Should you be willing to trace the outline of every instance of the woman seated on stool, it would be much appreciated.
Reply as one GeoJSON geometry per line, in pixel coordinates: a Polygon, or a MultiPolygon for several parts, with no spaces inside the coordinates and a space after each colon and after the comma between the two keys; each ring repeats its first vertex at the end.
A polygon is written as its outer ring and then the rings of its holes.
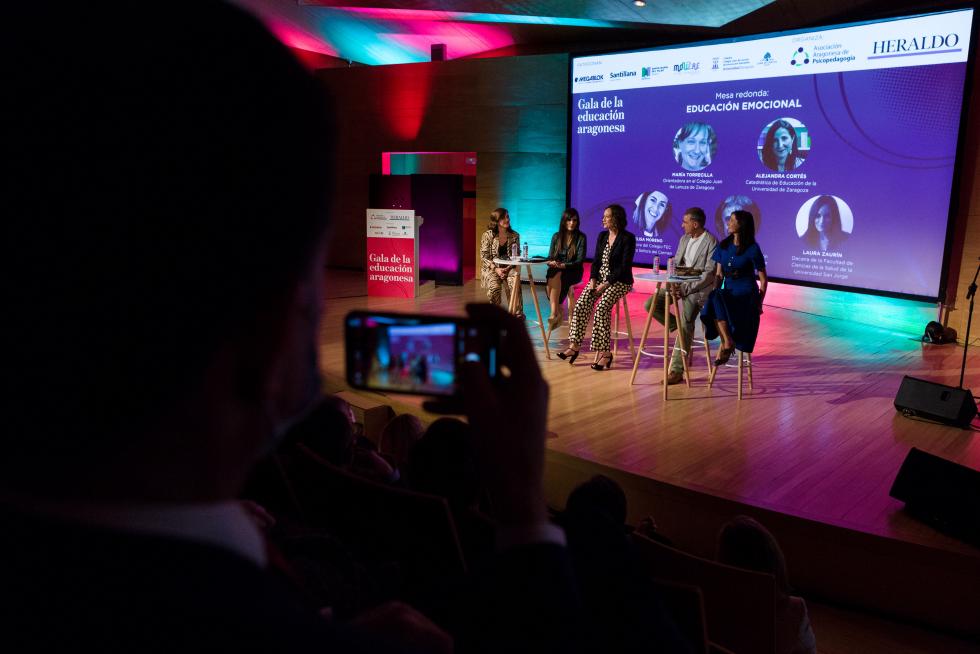
{"type": "Polygon", "coordinates": [[[705,336],[710,340],[720,335],[722,344],[714,363],[716,367],[727,363],[736,348],[741,352],[752,353],[757,338],[763,301],[767,286],[764,256],[755,240],[754,220],[752,214],[744,210],[736,210],[730,214],[727,226],[729,234],[717,247],[712,257],[715,262],[716,287],[723,279],[723,285],[711,292],[700,316],[705,326],[705,336]],[[756,284],[756,270],[760,284],[756,284]]]}
{"type": "MultiPolygon", "coordinates": [[[[496,208],[490,215],[488,227],[481,238],[481,286],[486,289],[489,302],[500,305],[502,285],[506,279],[509,294],[513,294],[519,281],[519,267],[510,265],[500,266],[494,263],[494,259],[509,259],[516,243],[516,251],[520,252],[520,235],[512,230],[508,211],[504,208],[496,208]]],[[[523,316],[522,305],[518,304],[518,314],[523,316]]]]}
{"type": "Polygon", "coordinates": [[[611,312],[616,303],[630,291],[633,283],[632,268],[636,242],[634,234],[625,230],[627,222],[625,209],[616,203],[604,209],[602,224],[606,230],[599,234],[589,282],[576,303],[571,320],[569,333],[570,347],[557,355],[563,360],[568,359],[571,365],[578,356],[588,321],[595,305],[592,348],[597,354],[591,367],[595,370],[609,369],[614,358],[609,350],[611,312]]]}
{"type": "Polygon", "coordinates": [[[551,314],[549,320],[549,330],[555,330],[562,322],[561,304],[565,301],[570,287],[580,282],[583,275],[583,263],[586,253],[586,235],[579,229],[580,219],[577,209],[569,208],[563,212],[558,232],[553,235],[548,257],[547,284],[547,292],[551,307],[551,314]]]}

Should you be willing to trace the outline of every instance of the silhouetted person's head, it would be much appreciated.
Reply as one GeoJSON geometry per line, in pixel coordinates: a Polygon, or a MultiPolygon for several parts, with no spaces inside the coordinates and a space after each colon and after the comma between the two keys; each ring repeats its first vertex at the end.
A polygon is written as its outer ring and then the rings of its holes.
{"type": "Polygon", "coordinates": [[[412,450],[425,431],[425,427],[417,417],[411,414],[403,413],[392,418],[384,427],[379,438],[378,449],[379,453],[389,458],[395,467],[402,469],[407,468],[412,450]]]}
{"type": "Polygon", "coordinates": [[[590,521],[600,518],[616,525],[625,526],[627,514],[627,500],[624,492],[620,485],[612,479],[603,475],[596,475],[576,487],[569,495],[566,505],[566,514],[576,519],[590,521]]]}
{"type": "Polygon", "coordinates": [[[476,458],[469,425],[455,418],[440,418],[431,424],[412,450],[410,458],[409,477],[413,489],[447,498],[451,506],[458,508],[473,507],[479,499],[480,491],[476,458]]]}
{"type": "Polygon", "coordinates": [[[737,516],[727,523],[719,533],[717,558],[719,562],[741,568],[772,574],[775,578],[776,588],[779,593],[785,596],[790,595],[786,562],[782,551],[772,534],[762,524],[747,516],[737,516]]]}
{"type": "Polygon", "coordinates": [[[151,19],[134,26],[127,2],[24,5],[0,27],[4,62],[4,155],[11,163],[0,244],[7,354],[1,367],[6,393],[0,484],[11,490],[87,499],[194,501],[233,497],[255,456],[268,448],[280,427],[316,395],[317,385],[316,327],[321,311],[327,197],[332,149],[327,105],[317,84],[285,48],[253,18],[236,9],[206,0],[157,6],[151,19]]]}
{"type": "Polygon", "coordinates": [[[283,440],[282,447],[290,449],[299,444],[304,445],[325,460],[336,466],[344,468],[349,466],[353,458],[356,440],[352,423],[350,405],[344,400],[334,395],[327,395],[301,420],[288,431],[283,440]]]}

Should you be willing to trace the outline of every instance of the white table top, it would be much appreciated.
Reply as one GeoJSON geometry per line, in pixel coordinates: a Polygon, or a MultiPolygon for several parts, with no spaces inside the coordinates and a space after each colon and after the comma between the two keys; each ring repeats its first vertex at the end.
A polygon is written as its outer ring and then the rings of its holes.
{"type": "Polygon", "coordinates": [[[547,263],[548,259],[534,260],[514,260],[510,259],[494,258],[493,263],[501,266],[516,265],[535,265],[547,263]]]}
{"type": "Polygon", "coordinates": [[[681,283],[702,280],[702,275],[690,276],[678,276],[680,275],[669,276],[664,272],[654,273],[653,271],[648,273],[640,273],[633,276],[635,280],[660,282],[675,283],[681,283]]]}

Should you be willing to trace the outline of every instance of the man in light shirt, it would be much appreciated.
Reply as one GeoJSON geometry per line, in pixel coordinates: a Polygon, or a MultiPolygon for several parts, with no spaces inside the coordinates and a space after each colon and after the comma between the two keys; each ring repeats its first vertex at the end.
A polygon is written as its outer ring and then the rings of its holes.
{"type": "MultiPolygon", "coordinates": [[[[680,305],[684,332],[684,339],[675,345],[666,382],[671,385],[683,382],[683,362],[681,357],[686,355],[690,348],[695,320],[714,285],[715,279],[711,257],[717,245],[717,238],[705,229],[706,215],[701,207],[694,207],[685,211],[682,223],[684,233],[679,242],[674,258],[676,266],[696,269],[702,271],[700,280],[674,284],[664,284],[654,298],[649,298],[645,307],[649,310],[650,302],[654,302],[654,317],[663,324],[665,319],[666,292],[672,292],[680,305]]],[[[676,327],[675,320],[672,316],[670,322],[671,331],[676,327]]]]}

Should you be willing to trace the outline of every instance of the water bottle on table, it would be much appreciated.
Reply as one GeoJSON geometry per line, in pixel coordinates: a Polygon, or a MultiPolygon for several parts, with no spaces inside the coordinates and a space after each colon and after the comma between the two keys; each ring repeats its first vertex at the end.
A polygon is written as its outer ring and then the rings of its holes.
{"type": "Polygon", "coordinates": [[[668,277],[674,277],[676,272],[675,259],[674,257],[669,257],[667,263],[667,273],[668,277]]]}
{"type": "Polygon", "coordinates": [[[660,260],[659,256],[654,256],[653,259],[652,269],[654,274],[660,274],[660,260]]]}
{"type": "Polygon", "coordinates": [[[529,259],[529,247],[527,243],[523,243],[523,255],[522,260],[524,261],[528,261],[529,259]]]}
{"type": "Polygon", "coordinates": [[[520,257],[520,251],[519,246],[517,242],[513,242],[511,245],[511,250],[510,255],[512,261],[517,261],[520,257]]]}

